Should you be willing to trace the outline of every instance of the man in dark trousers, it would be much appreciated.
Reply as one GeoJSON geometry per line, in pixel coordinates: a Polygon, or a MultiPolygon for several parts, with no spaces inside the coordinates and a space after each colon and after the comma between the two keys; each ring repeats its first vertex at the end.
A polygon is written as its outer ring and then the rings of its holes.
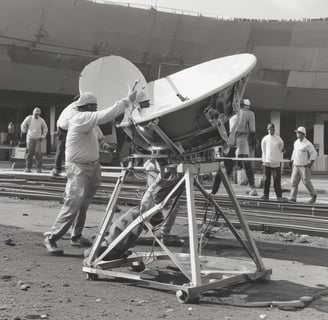
{"type": "Polygon", "coordinates": [[[275,133],[275,127],[273,123],[269,123],[267,126],[268,134],[262,139],[261,143],[262,159],[263,163],[264,183],[264,193],[262,197],[263,200],[269,200],[269,196],[271,180],[271,175],[273,178],[273,184],[276,195],[278,201],[287,201],[287,198],[282,198],[281,179],[281,168],[282,152],[284,148],[284,143],[280,136],[275,133]]]}
{"type": "Polygon", "coordinates": [[[77,100],[79,96],[77,96],[72,103],[69,104],[61,113],[57,121],[57,143],[55,159],[55,167],[52,171],[51,174],[54,178],[54,176],[58,176],[61,174],[62,170],[62,160],[65,153],[66,136],[67,136],[68,125],[69,121],[76,112],[77,110],[77,100]]]}

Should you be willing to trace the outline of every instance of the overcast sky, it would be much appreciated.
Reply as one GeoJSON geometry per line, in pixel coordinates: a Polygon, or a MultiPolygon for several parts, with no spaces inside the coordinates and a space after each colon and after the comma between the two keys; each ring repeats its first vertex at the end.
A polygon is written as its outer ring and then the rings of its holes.
{"type": "Polygon", "coordinates": [[[308,18],[315,18],[328,17],[328,0],[133,0],[129,1],[123,0],[110,0],[113,2],[131,3],[151,5],[159,7],[175,8],[176,9],[188,10],[220,17],[229,18],[233,17],[267,19],[286,19],[293,18],[297,19],[308,18]]]}

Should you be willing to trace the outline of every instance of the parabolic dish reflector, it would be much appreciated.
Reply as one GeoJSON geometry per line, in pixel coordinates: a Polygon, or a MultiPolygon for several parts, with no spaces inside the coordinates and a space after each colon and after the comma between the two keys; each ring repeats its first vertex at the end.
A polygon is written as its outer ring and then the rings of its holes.
{"type": "Polygon", "coordinates": [[[149,84],[149,91],[153,101],[148,108],[135,108],[129,117],[125,117],[120,125],[134,141],[135,145],[148,151],[161,150],[168,150],[175,154],[182,154],[198,152],[221,144],[227,144],[228,140],[227,133],[224,125],[232,115],[239,112],[239,102],[243,94],[249,74],[256,64],[256,57],[251,54],[240,54],[216,59],[194,66],[160,79],[156,80],[149,84]]]}
{"type": "MultiPolygon", "coordinates": [[[[208,61],[159,79],[149,84],[150,97],[153,97],[153,104],[148,108],[143,109],[139,111],[136,109],[132,115],[135,122],[139,123],[163,116],[183,109],[192,106],[216,93],[221,92],[241,79],[249,74],[256,64],[256,57],[251,54],[238,54],[208,61]]],[[[121,125],[124,126],[123,122],[121,125]]]]}

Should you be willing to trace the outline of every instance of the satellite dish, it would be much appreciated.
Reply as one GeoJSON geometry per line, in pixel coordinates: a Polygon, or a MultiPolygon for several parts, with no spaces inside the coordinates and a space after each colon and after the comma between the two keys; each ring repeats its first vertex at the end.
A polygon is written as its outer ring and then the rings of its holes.
{"type": "Polygon", "coordinates": [[[239,54],[216,59],[191,67],[150,83],[148,88],[153,100],[152,104],[147,108],[134,108],[129,117],[125,117],[120,125],[130,137],[134,139],[134,143],[141,148],[149,151],[160,150],[170,150],[176,154],[192,153],[204,150],[211,147],[228,143],[228,137],[224,125],[232,115],[239,113],[239,102],[244,92],[249,74],[256,64],[256,57],[251,54],[239,54]]]}
{"type": "Polygon", "coordinates": [[[79,80],[79,88],[80,94],[87,91],[94,93],[97,98],[98,104],[98,111],[113,105],[116,102],[127,96],[130,88],[134,87],[137,80],[139,80],[135,88],[139,92],[143,92],[143,98],[149,96],[147,83],[141,71],[132,63],[128,60],[122,57],[112,55],[100,58],[88,64],[81,72],[79,80]]]}

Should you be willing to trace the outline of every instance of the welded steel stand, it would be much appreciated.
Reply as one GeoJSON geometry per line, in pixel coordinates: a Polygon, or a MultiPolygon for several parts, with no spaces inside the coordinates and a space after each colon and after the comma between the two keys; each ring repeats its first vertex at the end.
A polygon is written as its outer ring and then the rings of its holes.
{"type": "Polygon", "coordinates": [[[142,286],[175,291],[179,302],[184,303],[198,300],[201,294],[206,291],[225,287],[230,285],[258,279],[270,280],[271,270],[264,267],[262,260],[243,215],[227,176],[221,169],[219,163],[202,163],[194,164],[182,162],[177,167],[177,172],[183,176],[170,192],[164,200],[139,216],[127,226],[125,230],[110,244],[104,252],[99,255],[99,249],[112,220],[115,206],[123,183],[129,169],[124,169],[118,179],[112,195],[109,201],[105,215],[100,227],[89,256],[84,260],[83,271],[87,273],[88,279],[97,280],[99,275],[109,277],[133,280],[142,286]],[[194,195],[194,185],[204,196],[220,213],[235,237],[241,244],[256,265],[248,270],[222,270],[220,265],[216,263],[216,257],[200,256],[198,251],[199,245],[194,195]],[[185,188],[187,202],[189,241],[189,253],[178,253],[170,251],[153,233],[153,227],[149,221],[151,217],[162,209],[183,184],[185,188]],[[125,258],[109,261],[105,260],[106,255],[112,251],[138,224],[143,224],[163,251],[151,252],[151,257],[154,261],[169,260],[174,264],[174,268],[183,280],[174,282],[167,280],[172,273],[156,278],[156,273],[146,272],[150,270],[144,269],[150,258],[150,252],[136,252],[125,258]],[[196,177],[199,173],[213,172],[219,170],[223,182],[231,200],[241,227],[247,240],[243,240],[224,214],[215,200],[203,187],[198,181],[196,177]],[[206,261],[212,261],[212,269],[206,269],[206,261]],[[213,270],[213,262],[216,268],[213,270]]]}

